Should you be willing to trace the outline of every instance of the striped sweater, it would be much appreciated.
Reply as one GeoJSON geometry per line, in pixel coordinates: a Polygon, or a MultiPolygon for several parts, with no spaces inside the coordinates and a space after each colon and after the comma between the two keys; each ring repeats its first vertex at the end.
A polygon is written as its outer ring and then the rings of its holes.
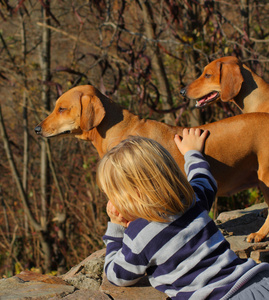
{"type": "Polygon", "coordinates": [[[105,263],[105,270],[108,280],[112,283],[119,286],[129,286],[134,284],[147,273],[150,282],[153,287],[165,293],[172,299],[227,299],[257,273],[269,269],[269,265],[264,263],[258,265],[252,259],[240,260],[230,248],[228,243],[208,214],[216,195],[217,185],[209,169],[209,165],[200,152],[192,150],[185,153],[185,169],[188,179],[194,190],[197,199],[185,213],[174,216],[167,223],[149,222],[143,219],[137,219],[131,223],[127,229],[117,224],[109,222],[108,227],[103,239],[107,247],[105,263]]]}

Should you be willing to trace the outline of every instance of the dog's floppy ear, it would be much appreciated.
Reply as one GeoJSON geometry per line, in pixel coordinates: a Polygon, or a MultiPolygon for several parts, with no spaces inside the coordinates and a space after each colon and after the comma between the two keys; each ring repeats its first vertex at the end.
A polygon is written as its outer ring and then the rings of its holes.
{"type": "Polygon", "coordinates": [[[103,119],[105,115],[105,110],[101,101],[97,96],[93,95],[94,96],[86,95],[82,95],[81,98],[81,113],[80,126],[83,131],[88,131],[95,127],[96,127],[100,124],[103,119]]]}
{"type": "Polygon", "coordinates": [[[241,88],[241,86],[244,80],[242,75],[241,72],[240,67],[238,64],[230,63],[222,63],[220,67],[221,67],[221,71],[220,76],[221,76],[220,80],[221,92],[221,100],[223,101],[227,101],[231,100],[236,96],[237,96],[241,88]]]}

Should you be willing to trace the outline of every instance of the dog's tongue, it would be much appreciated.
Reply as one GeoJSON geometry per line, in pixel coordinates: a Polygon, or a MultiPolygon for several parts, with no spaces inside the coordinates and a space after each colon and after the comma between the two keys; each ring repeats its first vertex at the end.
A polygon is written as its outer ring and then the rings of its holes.
{"type": "Polygon", "coordinates": [[[200,99],[196,101],[196,107],[199,107],[204,105],[208,102],[210,102],[215,96],[216,98],[217,92],[212,92],[208,94],[205,97],[201,98],[200,99]]]}
{"type": "Polygon", "coordinates": [[[203,99],[197,100],[196,103],[196,107],[203,107],[201,106],[205,105],[206,101],[204,98],[203,99]]]}

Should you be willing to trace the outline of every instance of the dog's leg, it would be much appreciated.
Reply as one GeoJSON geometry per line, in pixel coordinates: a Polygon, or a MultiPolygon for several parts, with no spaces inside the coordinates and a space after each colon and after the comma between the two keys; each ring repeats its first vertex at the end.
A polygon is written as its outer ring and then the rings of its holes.
{"type": "MultiPolygon", "coordinates": [[[[263,225],[257,232],[249,234],[247,238],[247,242],[253,242],[257,243],[260,242],[265,239],[269,232],[269,211],[266,219],[263,225]]],[[[261,182],[259,186],[264,196],[265,200],[265,201],[269,207],[269,186],[267,185],[263,182],[261,182]]],[[[268,175],[269,177],[269,172],[268,175]]]]}

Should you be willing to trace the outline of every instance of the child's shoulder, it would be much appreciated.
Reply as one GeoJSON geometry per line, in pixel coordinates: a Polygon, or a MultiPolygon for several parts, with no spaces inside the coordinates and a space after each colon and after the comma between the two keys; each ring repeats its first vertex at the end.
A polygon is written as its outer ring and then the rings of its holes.
{"type": "Polygon", "coordinates": [[[139,218],[134,221],[131,222],[128,227],[125,231],[125,233],[130,239],[135,240],[143,240],[147,237],[154,236],[164,229],[166,227],[170,224],[169,223],[151,222],[141,218],[139,218]]]}

